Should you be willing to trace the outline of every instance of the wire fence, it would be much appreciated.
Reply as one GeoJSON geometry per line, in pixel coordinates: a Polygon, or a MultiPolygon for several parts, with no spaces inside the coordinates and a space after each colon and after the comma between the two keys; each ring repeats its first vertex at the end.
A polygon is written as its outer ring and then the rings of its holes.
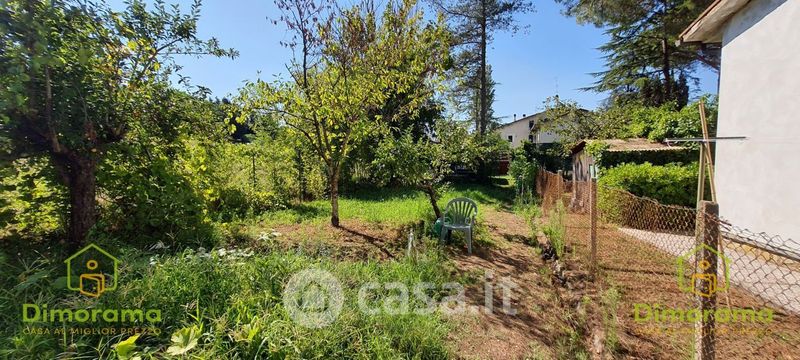
{"type": "Polygon", "coordinates": [[[624,330],[617,334],[616,344],[634,357],[655,358],[739,359],[744,358],[797,359],[797,347],[800,343],[800,243],[740,228],[720,218],[717,204],[704,201],[696,209],[664,204],[620,190],[599,185],[594,181],[567,181],[559,174],[540,170],[535,185],[545,214],[556,215],[552,211],[560,201],[568,210],[565,221],[566,239],[576,256],[583,257],[604,293],[620,293],[616,321],[624,330]]]}

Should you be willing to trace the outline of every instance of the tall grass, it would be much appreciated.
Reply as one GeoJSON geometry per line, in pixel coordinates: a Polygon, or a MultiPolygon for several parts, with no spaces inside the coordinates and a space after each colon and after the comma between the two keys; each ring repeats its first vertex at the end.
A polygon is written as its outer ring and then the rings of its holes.
{"type": "MultiPolygon", "coordinates": [[[[356,309],[358,287],[369,281],[381,283],[400,282],[410,287],[421,280],[439,285],[454,280],[452,266],[438,252],[431,250],[411,261],[374,262],[338,262],[287,252],[256,254],[240,250],[201,252],[187,250],[181,254],[154,258],[124,259],[119,289],[103,294],[98,300],[82,297],[57,286],[52,262],[37,264],[32,270],[6,266],[3,270],[3,279],[21,279],[44,270],[47,276],[39,276],[24,288],[7,287],[0,295],[2,323],[6,333],[0,340],[0,357],[13,359],[70,357],[93,358],[115,358],[115,346],[129,336],[82,335],[78,336],[26,335],[20,317],[20,302],[48,303],[50,307],[97,308],[148,308],[161,310],[160,336],[142,335],[134,344],[139,355],[163,357],[170,340],[170,335],[183,329],[198,329],[197,344],[189,353],[192,357],[215,359],[228,358],[447,358],[448,352],[445,341],[450,325],[438,313],[394,315],[381,311],[375,314],[366,314],[356,309]],[[292,274],[309,267],[330,271],[342,282],[346,302],[337,320],[327,327],[310,329],[294,324],[282,303],[282,290],[292,274]]],[[[433,298],[445,295],[439,286],[430,293],[433,298]]],[[[412,296],[411,308],[426,306],[412,296]]],[[[33,324],[40,327],[61,325],[33,324]]]]}
{"type": "Polygon", "coordinates": [[[558,258],[562,258],[565,251],[565,233],[566,235],[565,219],[564,219],[566,212],[563,202],[557,200],[555,208],[550,211],[547,221],[543,228],[543,231],[548,238],[558,258]]]}

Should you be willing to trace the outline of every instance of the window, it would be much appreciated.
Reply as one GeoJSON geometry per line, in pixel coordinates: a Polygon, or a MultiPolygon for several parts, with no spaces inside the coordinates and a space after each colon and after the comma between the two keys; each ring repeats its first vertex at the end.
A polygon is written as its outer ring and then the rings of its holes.
{"type": "Polygon", "coordinates": [[[513,142],[513,135],[508,135],[507,139],[508,141],[509,142],[513,142]]]}
{"type": "Polygon", "coordinates": [[[534,125],[534,121],[532,120],[530,121],[529,122],[529,129],[532,129],[534,125]]]}

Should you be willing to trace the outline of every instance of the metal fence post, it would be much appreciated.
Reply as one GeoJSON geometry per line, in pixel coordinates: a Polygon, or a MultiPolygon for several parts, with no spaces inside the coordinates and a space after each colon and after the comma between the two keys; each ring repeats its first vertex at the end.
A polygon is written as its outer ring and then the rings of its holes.
{"type": "Polygon", "coordinates": [[[595,178],[591,178],[588,182],[589,186],[589,204],[590,226],[591,254],[591,275],[594,280],[597,270],[597,183],[595,178]]]}
{"type": "Polygon", "coordinates": [[[718,217],[719,209],[718,204],[710,201],[700,201],[696,228],[697,244],[705,245],[698,247],[695,273],[692,278],[693,284],[698,302],[699,317],[695,324],[695,360],[715,360],[715,320],[713,315],[707,317],[707,314],[715,314],[716,308],[716,292],[718,260],[718,244],[720,235],[718,217]]]}

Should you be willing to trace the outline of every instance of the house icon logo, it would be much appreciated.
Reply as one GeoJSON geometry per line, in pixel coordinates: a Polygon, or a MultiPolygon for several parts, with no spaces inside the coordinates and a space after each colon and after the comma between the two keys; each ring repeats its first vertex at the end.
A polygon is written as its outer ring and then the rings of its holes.
{"type": "Polygon", "coordinates": [[[67,287],[71,290],[79,291],[83,295],[97,298],[106,291],[117,289],[118,264],[119,260],[95,244],[89,244],[65,260],[67,271],[67,287]]]}
{"type": "Polygon", "coordinates": [[[701,244],[690,251],[677,258],[677,276],[679,287],[682,291],[709,298],[717,292],[727,290],[730,284],[729,273],[729,268],[730,260],[714,249],[705,244],[701,244]],[[695,263],[695,259],[700,259],[700,253],[707,251],[717,258],[717,274],[705,272],[712,265],[707,259],[701,259],[695,263]],[[690,273],[687,269],[690,265],[692,269],[690,273]],[[687,275],[691,273],[691,277],[687,275]]]}

